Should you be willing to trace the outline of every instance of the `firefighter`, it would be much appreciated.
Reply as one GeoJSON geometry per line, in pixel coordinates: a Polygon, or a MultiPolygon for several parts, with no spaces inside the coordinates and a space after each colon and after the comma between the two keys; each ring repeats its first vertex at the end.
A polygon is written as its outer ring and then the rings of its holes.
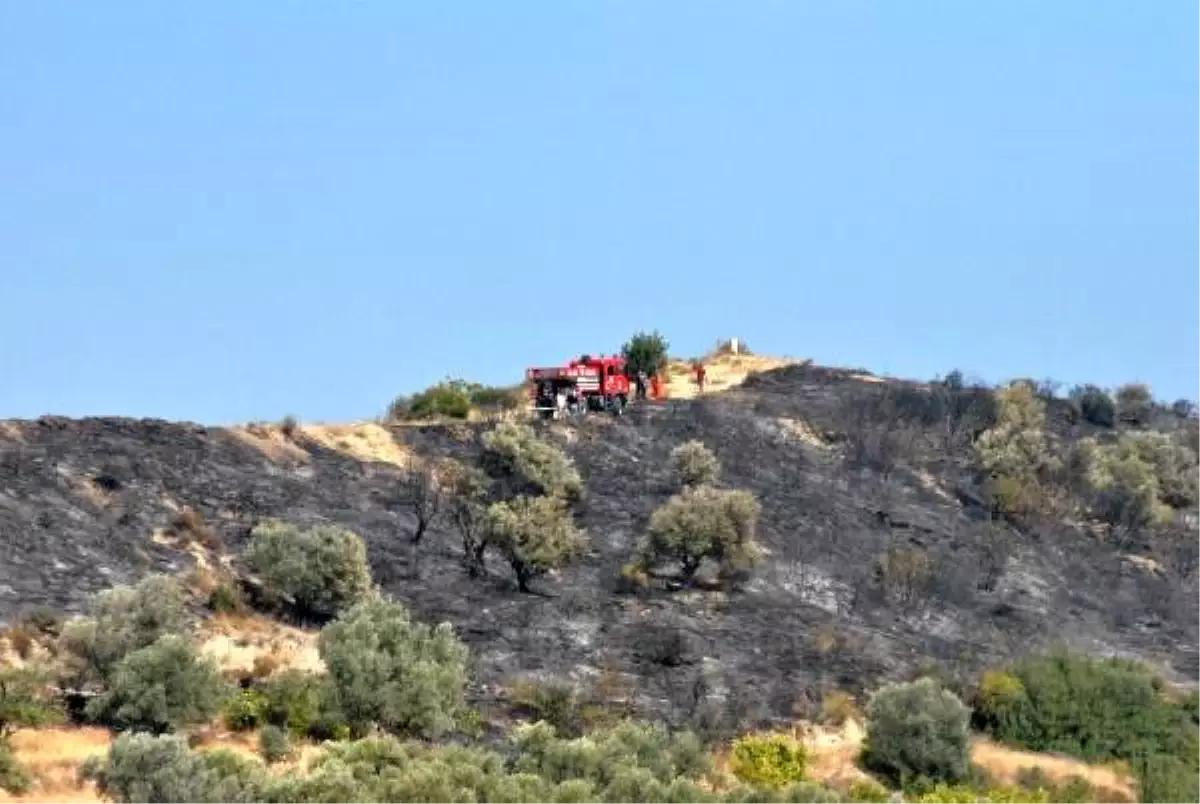
{"type": "Polygon", "coordinates": [[[698,387],[698,393],[703,393],[706,379],[706,369],[702,362],[697,361],[695,365],[695,370],[696,380],[698,387]]]}
{"type": "Polygon", "coordinates": [[[646,400],[647,378],[645,370],[638,370],[636,378],[636,397],[640,400],[646,400]]]}

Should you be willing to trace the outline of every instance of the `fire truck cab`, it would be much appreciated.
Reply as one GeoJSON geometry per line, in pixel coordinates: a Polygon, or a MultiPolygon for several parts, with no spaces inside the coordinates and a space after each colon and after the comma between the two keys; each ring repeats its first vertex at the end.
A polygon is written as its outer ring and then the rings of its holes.
{"type": "Polygon", "coordinates": [[[585,355],[569,361],[564,366],[528,368],[525,379],[532,385],[531,395],[534,410],[543,418],[553,418],[572,412],[607,411],[619,416],[623,413],[630,395],[630,381],[626,373],[624,358],[617,356],[598,356],[585,355]]]}

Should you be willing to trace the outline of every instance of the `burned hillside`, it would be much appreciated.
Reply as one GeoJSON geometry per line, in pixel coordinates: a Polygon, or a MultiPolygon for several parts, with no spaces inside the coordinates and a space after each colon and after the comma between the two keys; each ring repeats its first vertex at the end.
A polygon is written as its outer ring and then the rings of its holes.
{"type": "MultiPolygon", "coordinates": [[[[1115,429],[1090,423],[1065,399],[1047,404],[1044,439],[1056,462],[1039,476],[1037,499],[992,482],[979,467],[977,444],[1000,417],[993,391],[968,387],[906,383],[806,365],[754,375],[740,387],[695,399],[632,407],[624,417],[595,416],[536,425],[539,433],[572,456],[585,484],[578,517],[590,538],[585,554],[536,582],[535,594],[520,594],[508,573],[494,561],[486,578],[473,578],[464,569],[459,538],[445,521],[436,521],[418,545],[410,539],[416,523],[402,496],[405,461],[369,457],[300,428],[213,428],[148,420],[47,418],[0,423],[0,618],[10,620],[38,605],[77,611],[91,592],[158,570],[183,571],[198,563],[244,571],[239,558],[252,527],[263,519],[336,523],[365,538],[375,580],[423,619],[451,622],[471,649],[476,700],[486,705],[500,686],[521,678],[571,679],[582,687],[616,678],[635,708],[677,720],[764,720],[810,713],[826,688],[863,689],[935,664],[950,679],[1063,640],[1090,652],[1140,657],[1191,684],[1198,674],[1195,500],[1150,524],[1119,517],[1103,524],[1083,508],[1076,446],[1116,440],[1115,429]],[[736,588],[677,588],[662,579],[631,588],[621,574],[654,510],[674,493],[668,464],[672,449],[693,438],[706,444],[721,462],[723,487],[750,490],[762,504],[758,533],[765,561],[736,588]]],[[[475,462],[486,423],[386,426],[393,455],[475,462]]],[[[1194,451],[1194,419],[1162,412],[1135,425],[1194,451]]]]}

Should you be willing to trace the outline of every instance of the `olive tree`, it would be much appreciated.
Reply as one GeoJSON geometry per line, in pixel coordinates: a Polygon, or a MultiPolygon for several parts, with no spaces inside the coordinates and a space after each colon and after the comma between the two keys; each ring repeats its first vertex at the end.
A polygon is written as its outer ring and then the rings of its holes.
{"type": "Polygon", "coordinates": [[[529,584],[534,578],[563,565],[582,551],[586,543],[586,535],[575,524],[563,501],[555,497],[533,497],[519,496],[511,500],[495,503],[487,509],[486,542],[500,551],[512,569],[522,592],[530,592],[529,584]]]}
{"type": "Polygon", "coordinates": [[[643,371],[648,377],[662,371],[667,366],[669,343],[657,330],[652,332],[636,332],[622,347],[621,352],[626,364],[626,370],[631,376],[643,371]]]}
{"type": "Polygon", "coordinates": [[[103,683],[122,659],[132,652],[148,646],[164,635],[183,633],[189,626],[184,590],[176,580],[161,574],[151,574],[133,586],[121,585],[98,593],[90,599],[87,616],[74,619],[65,624],[58,640],[63,658],[64,685],[78,687],[103,683]]]}
{"type": "Polygon", "coordinates": [[[706,486],[687,488],[672,497],[651,515],[644,539],[639,550],[639,563],[646,568],[663,561],[678,562],[682,581],[690,582],[705,559],[711,559],[720,565],[723,576],[731,578],[757,564],[761,551],[754,537],[762,507],[752,493],[742,490],[724,490],[706,486]]]}
{"type": "Polygon", "coordinates": [[[966,778],[968,770],[968,739],[969,709],[954,695],[928,677],[912,682],[886,685],[872,694],[867,706],[867,733],[863,756],[868,768],[900,783],[923,778],[934,781],[960,781],[966,778]]]}
{"type": "Polygon", "coordinates": [[[406,607],[375,592],[346,611],[321,630],[317,645],[333,684],[336,703],[354,732],[363,734],[373,723],[390,732],[432,738],[450,729],[463,703],[468,653],[447,622],[434,627],[412,621],[406,607]]]}
{"type": "Polygon", "coordinates": [[[210,659],[200,658],[185,637],[169,634],[161,637],[152,644],[128,654],[114,668],[106,691],[88,702],[85,711],[91,719],[124,730],[136,730],[163,733],[188,725],[209,722],[232,693],[232,689],[223,681],[215,664],[210,659]]]}
{"type": "Polygon", "coordinates": [[[582,480],[570,457],[558,447],[539,438],[530,426],[512,422],[503,422],[484,434],[482,440],[484,449],[483,467],[503,487],[499,490],[505,497],[519,494],[544,494],[572,500],[581,496],[583,489],[582,480]]]}
{"type": "Polygon", "coordinates": [[[373,586],[364,541],[352,531],[330,525],[319,525],[310,529],[301,529],[294,525],[271,519],[255,527],[244,557],[246,564],[262,581],[264,598],[273,605],[289,604],[300,614],[326,620],[363,598],[373,586]]]}

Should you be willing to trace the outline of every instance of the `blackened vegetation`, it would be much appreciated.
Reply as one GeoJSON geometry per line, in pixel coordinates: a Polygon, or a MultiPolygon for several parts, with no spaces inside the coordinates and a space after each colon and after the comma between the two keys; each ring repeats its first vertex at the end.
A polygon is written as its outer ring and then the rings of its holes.
{"type": "Polygon", "coordinates": [[[1195,503],[1116,541],[1093,510],[1086,461],[1071,469],[1070,449],[1085,437],[1108,439],[1165,426],[1173,439],[1190,439],[1195,420],[1136,407],[1138,421],[1099,426],[1076,414],[1068,398],[1046,401],[1046,444],[1065,468],[1045,485],[1037,511],[1020,517],[996,516],[983,484],[976,444],[999,419],[994,392],[952,376],[927,384],[868,378],[837,369],[797,366],[754,376],[738,389],[696,400],[632,407],[627,417],[538,424],[537,438],[566,452],[581,476],[579,492],[563,487],[574,519],[590,536],[586,549],[535,583],[550,597],[516,594],[516,583],[485,573],[486,511],[495,501],[542,493],[545,487],[485,458],[484,424],[395,426],[394,438],[439,469],[440,506],[424,527],[404,493],[413,476],[398,466],[360,461],[297,435],[292,443],[303,455],[269,453],[223,429],[122,418],[5,423],[0,431],[0,616],[10,620],[39,605],[76,610],[89,593],[157,570],[180,571],[193,562],[188,551],[150,538],[188,505],[216,535],[214,551],[240,556],[253,525],[274,517],[301,525],[336,524],[364,537],[374,578],[424,621],[450,621],[472,650],[474,704],[495,704],[500,686],[525,674],[549,675],[590,689],[602,673],[628,680],[630,707],[711,733],[819,711],[826,691],[870,689],[931,664],[953,679],[1062,640],[1090,650],[1138,655],[1193,683],[1198,669],[1195,503]],[[670,458],[673,448],[700,438],[721,464],[721,487],[750,490],[762,504],[756,535],[764,556],[738,590],[647,588],[617,595],[621,569],[645,534],[652,513],[678,490],[670,458]]]}

